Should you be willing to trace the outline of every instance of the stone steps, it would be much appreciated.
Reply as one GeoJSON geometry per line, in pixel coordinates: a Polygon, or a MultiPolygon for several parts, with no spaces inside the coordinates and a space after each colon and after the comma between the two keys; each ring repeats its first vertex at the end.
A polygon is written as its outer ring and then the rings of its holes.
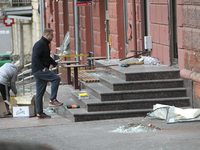
{"type": "MultiPolygon", "coordinates": [[[[109,72],[113,75],[125,81],[135,81],[152,80],[169,79],[176,79],[180,78],[180,70],[176,68],[171,67],[163,65],[159,66],[151,65],[132,65],[128,67],[112,66],[108,67],[110,68],[109,72]]],[[[98,65],[98,62],[95,64],[98,65]]]]}
{"type": "Polygon", "coordinates": [[[183,87],[183,79],[170,79],[156,80],[152,80],[134,81],[125,81],[115,76],[111,75],[104,75],[99,78],[100,82],[100,83],[114,91],[131,90],[148,89],[152,89],[169,88],[174,88],[183,87]]]}
{"type": "Polygon", "coordinates": [[[61,115],[64,117],[68,117],[71,120],[76,122],[85,121],[101,120],[110,119],[122,118],[135,117],[141,116],[145,117],[148,112],[152,111],[152,109],[133,110],[125,110],[109,111],[93,112],[89,112],[84,109],[85,108],[80,108],[78,109],[67,109],[67,110],[64,115],[64,113],[60,114],[61,115]],[[72,114],[73,117],[71,117],[72,114]],[[71,115],[69,115],[70,113],[71,115]]]}
{"type": "Polygon", "coordinates": [[[137,99],[156,98],[175,97],[185,97],[186,95],[186,89],[184,88],[174,88],[156,89],[149,89],[137,90],[119,91],[113,91],[100,83],[89,83],[91,84],[87,84],[86,87],[87,91],[90,91],[91,94],[102,101],[109,101],[126,100],[137,99]]]}
{"type": "Polygon", "coordinates": [[[86,99],[78,100],[78,94],[83,93],[78,91],[74,91],[72,92],[73,98],[76,102],[78,104],[89,112],[104,111],[112,111],[121,110],[140,109],[152,109],[154,105],[158,103],[175,106],[178,107],[187,107],[189,104],[189,98],[187,97],[181,97],[165,98],[147,99],[138,99],[132,100],[114,101],[101,101],[90,94],[89,95],[90,99],[86,99]]]}
{"type": "Polygon", "coordinates": [[[126,67],[114,66],[108,67],[109,71],[104,74],[101,73],[99,77],[100,83],[87,83],[83,82],[81,83],[84,88],[80,91],[71,91],[73,99],[82,108],[74,109],[66,109],[66,114],[63,113],[64,116],[71,116],[73,121],[83,121],[98,120],[118,118],[131,117],[138,117],[145,116],[153,109],[153,105],[158,103],[168,105],[172,105],[178,107],[188,107],[190,99],[187,95],[186,88],[184,88],[183,81],[179,75],[179,69],[167,66],[141,65],[131,65],[130,67],[126,67]],[[78,93],[85,93],[86,91],[89,95],[90,99],[86,99],[78,100],[78,93]]]}

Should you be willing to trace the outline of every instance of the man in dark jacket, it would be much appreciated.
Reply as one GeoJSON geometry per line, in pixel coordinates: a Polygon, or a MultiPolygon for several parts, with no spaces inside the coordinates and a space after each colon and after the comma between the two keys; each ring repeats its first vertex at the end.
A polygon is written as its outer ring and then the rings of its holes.
{"type": "Polygon", "coordinates": [[[43,112],[42,103],[42,99],[48,82],[51,82],[51,90],[50,105],[54,105],[59,106],[64,104],[60,102],[56,99],[59,85],[60,79],[60,77],[56,74],[50,71],[49,69],[50,65],[54,65],[53,66],[58,68],[58,66],[56,62],[50,56],[50,50],[49,45],[53,38],[53,30],[49,28],[44,29],[44,30],[42,38],[38,41],[37,41],[33,47],[32,58],[32,72],[35,78],[36,82],[36,89],[37,91],[35,99],[36,104],[37,118],[40,119],[47,118],[51,118],[51,116],[49,116],[44,113],[43,112]]]}

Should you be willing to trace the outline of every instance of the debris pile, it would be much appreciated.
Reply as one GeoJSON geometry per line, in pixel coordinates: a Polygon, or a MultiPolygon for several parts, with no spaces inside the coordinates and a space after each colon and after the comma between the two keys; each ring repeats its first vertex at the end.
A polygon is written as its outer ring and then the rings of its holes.
{"type": "Polygon", "coordinates": [[[160,130],[162,129],[151,124],[145,125],[144,125],[140,123],[140,124],[129,123],[128,126],[121,126],[115,130],[111,131],[113,132],[124,133],[133,133],[148,132],[154,132],[158,130],[160,130]]]}

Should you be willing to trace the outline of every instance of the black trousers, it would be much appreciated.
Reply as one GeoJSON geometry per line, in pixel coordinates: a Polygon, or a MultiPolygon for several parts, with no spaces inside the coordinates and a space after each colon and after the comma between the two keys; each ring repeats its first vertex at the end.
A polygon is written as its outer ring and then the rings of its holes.
{"type": "Polygon", "coordinates": [[[51,94],[50,99],[52,102],[55,98],[56,99],[59,86],[60,81],[60,77],[56,74],[52,72],[47,68],[45,68],[45,72],[44,72],[40,70],[36,72],[33,74],[35,78],[36,82],[36,95],[35,99],[36,107],[37,114],[41,115],[43,112],[42,103],[42,99],[44,95],[44,93],[46,89],[47,83],[48,81],[51,82],[51,94]]]}
{"type": "Polygon", "coordinates": [[[6,89],[5,85],[1,84],[0,85],[0,92],[2,96],[3,100],[7,100],[6,95],[6,91],[5,87],[6,89]]]}

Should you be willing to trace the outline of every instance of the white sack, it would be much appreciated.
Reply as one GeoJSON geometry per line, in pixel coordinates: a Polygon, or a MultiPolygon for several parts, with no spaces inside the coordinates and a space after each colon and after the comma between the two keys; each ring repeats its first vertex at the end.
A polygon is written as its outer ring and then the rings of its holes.
{"type": "Polygon", "coordinates": [[[161,119],[163,119],[167,121],[169,123],[179,122],[184,121],[193,121],[200,120],[200,109],[184,109],[173,106],[158,104],[157,104],[153,106],[153,112],[152,112],[147,115],[152,116],[161,119]]]}

